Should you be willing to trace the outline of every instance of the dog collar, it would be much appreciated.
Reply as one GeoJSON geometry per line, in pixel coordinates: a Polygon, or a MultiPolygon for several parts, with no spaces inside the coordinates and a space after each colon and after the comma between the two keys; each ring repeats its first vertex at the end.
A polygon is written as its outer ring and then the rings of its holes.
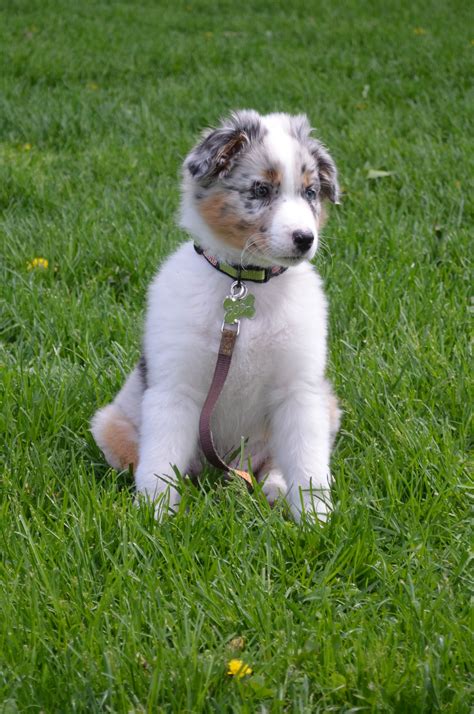
{"type": "Polygon", "coordinates": [[[240,280],[258,283],[266,283],[272,278],[282,274],[288,269],[282,266],[273,266],[265,268],[261,267],[253,266],[244,267],[220,261],[214,256],[209,253],[196,243],[194,243],[194,248],[197,253],[205,258],[209,264],[217,270],[227,275],[235,280],[240,280]]]}

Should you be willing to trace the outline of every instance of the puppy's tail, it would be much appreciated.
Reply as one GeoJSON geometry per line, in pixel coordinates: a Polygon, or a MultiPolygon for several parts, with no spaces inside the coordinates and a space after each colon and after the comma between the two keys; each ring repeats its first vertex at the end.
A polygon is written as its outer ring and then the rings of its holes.
{"type": "Polygon", "coordinates": [[[135,472],[138,464],[138,435],[136,427],[133,423],[116,404],[112,403],[97,411],[91,422],[91,431],[98,446],[102,450],[109,465],[118,470],[127,469],[130,464],[135,472]]]}

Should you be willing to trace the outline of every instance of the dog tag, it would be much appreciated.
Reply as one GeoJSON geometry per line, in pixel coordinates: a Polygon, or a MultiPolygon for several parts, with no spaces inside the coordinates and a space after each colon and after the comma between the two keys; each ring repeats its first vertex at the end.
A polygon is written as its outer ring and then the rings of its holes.
{"type": "Polygon", "coordinates": [[[240,298],[231,297],[229,296],[225,298],[223,305],[225,311],[224,322],[230,324],[235,322],[243,318],[248,318],[250,319],[254,317],[256,312],[254,304],[255,300],[255,296],[249,292],[245,297],[240,298]]]}

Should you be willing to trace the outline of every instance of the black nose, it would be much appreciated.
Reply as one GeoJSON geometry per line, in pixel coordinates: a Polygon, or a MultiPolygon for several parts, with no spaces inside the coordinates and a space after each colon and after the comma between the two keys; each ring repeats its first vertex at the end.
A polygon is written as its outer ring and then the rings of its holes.
{"type": "Polygon", "coordinates": [[[310,231],[306,231],[298,230],[293,232],[292,236],[295,245],[300,252],[306,252],[310,248],[313,243],[314,239],[314,234],[310,231]]]}

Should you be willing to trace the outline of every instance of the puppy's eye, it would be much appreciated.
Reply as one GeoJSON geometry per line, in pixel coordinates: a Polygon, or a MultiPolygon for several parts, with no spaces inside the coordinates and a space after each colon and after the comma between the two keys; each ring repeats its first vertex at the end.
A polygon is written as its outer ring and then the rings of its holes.
{"type": "Polygon", "coordinates": [[[317,198],[317,194],[316,190],[312,187],[309,187],[305,189],[304,194],[305,198],[309,201],[313,201],[317,198]]]}
{"type": "Polygon", "coordinates": [[[252,197],[259,199],[263,199],[267,198],[270,194],[270,188],[267,184],[259,182],[255,182],[252,188],[252,197]]]}

